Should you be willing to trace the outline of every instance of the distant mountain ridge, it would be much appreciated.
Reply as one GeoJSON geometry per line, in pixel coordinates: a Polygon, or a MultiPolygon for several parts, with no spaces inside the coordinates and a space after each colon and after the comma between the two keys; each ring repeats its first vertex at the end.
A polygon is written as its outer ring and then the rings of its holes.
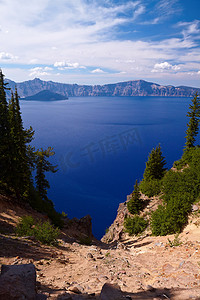
{"type": "MultiPolygon", "coordinates": [[[[45,81],[35,78],[35,79],[18,83],[17,83],[8,79],[5,80],[9,83],[9,87],[14,90],[16,85],[20,97],[26,97],[31,96],[44,90],[48,90],[54,93],[58,93],[66,97],[81,96],[156,96],[179,97],[192,97],[196,92],[200,93],[200,88],[189,87],[185,86],[179,86],[177,87],[169,85],[166,86],[142,80],[137,80],[117,83],[113,84],[97,85],[87,85],[69,84],[59,83],[51,81],[45,81]]],[[[8,90],[8,94],[10,93],[8,90]]]]}

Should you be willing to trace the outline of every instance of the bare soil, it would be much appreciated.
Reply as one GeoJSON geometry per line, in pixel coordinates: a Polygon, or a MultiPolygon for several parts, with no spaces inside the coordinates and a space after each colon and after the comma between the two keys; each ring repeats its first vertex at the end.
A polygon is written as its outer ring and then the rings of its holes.
{"type": "Polygon", "coordinates": [[[153,237],[146,233],[142,236],[138,237],[131,237],[125,236],[123,240],[114,242],[109,244],[94,240],[91,246],[81,245],[77,242],[67,242],[66,234],[64,231],[59,243],[58,247],[53,247],[42,245],[38,242],[27,238],[15,237],[14,230],[21,216],[30,214],[37,218],[45,217],[27,207],[21,207],[9,201],[5,197],[0,197],[0,264],[21,264],[33,262],[36,267],[37,275],[37,287],[39,292],[47,296],[47,299],[70,299],[69,294],[72,299],[98,299],[102,288],[105,282],[119,285],[126,299],[200,299],[200,243],[199,239],[200,233],[200,221],[198,212],[194,213],[190,218],[188,225],[180,236],[180,245],[172,247],[170,247],[168,239],[174,241],[174,236],[158,237],[153,237]]]}

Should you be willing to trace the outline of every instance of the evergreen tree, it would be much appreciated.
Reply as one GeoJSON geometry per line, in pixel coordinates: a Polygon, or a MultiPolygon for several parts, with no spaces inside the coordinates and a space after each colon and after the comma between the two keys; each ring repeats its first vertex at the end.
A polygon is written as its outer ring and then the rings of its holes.
{"type": "MultiPolygon", "coordinates": [[[[24,130],[23,125],[23,121],[22,121],[18,94],[16,89],[15,94],[11,93],[11,98],[9,102],[9,110],[10,132],[12,144],[12,155],[13,175],[14,177],[12,181],[12,187],[18,199],[21,199],[21,197],[26,197],[28,196],[31,183],[31,170],[30,166],[33,161],[34,157],[31,158],[31,164],[28,149],[27,142],[29,142],[27,138],[27,130],[24,130]]],[[[32,134],[30,141],[32,140],[33,136],[32,134]]]]}
{"type": "Polygon", "coordinates": [[[4,81],[4,76],[1,69],[0,70],[0,181],[2,185],[2,183],[6,183],[8,184],[12,182],[12,161],[11,148],[10,133],[9,118],[9,114],[8,105],[6,99],[6,94],[5,90],[7,89],[6,85],[7,85],[4,81]]]}
{"type": "Polygon", "coordinates": [[[164,175],[166,168],[164,168],[164,167],[166,163],[165,158],[163,157],[160,144],[154,149],[154,147],[149,155],[148,160],[146,163],[146,168],[143,176],[145,181],[149,181],[153,179],[161,179],[164,175]]]}
{"type": "Polygon", "coordinates": [[[130,213],[133,214],[138,214],[142,209],[142,200],[140,198],[140,192],[139,187],[137,179],[134,186],[134,190],[132,194],[132,198],[130,200],[127,204],[127,207],[130,213]]]}
{"type": "Polygon", "coordinates": [[[47,189],[51,188],[50,187],[49,183],[45,176],[45,172],[46,172],[50,171],[54,173],[58,170],[56,170],[56,166],[54,166],[47,160],[49,157],[54,155],[53,148],[49,147],[48,148],[47,150],[43,150],[42,148],[36,152],[36,177],[35,175],[36,183],[36,187],[39,194],[43,200],[48,201],[49,201],[48,197],[47,196],[47,189]]]}
{"type": "Polygon", "coordinates": [[[165,173],[166,169],[164,167],[166,163],[165,158],[163,157],[160,145],[153,149],[149,155],[148,160],[146,163],[146,167],[144,172],[143,179],[140,184],[140,189],[143,193],[149,197],[151,197],[159,194],[161,190],[161,186],[162,184],[161,180],[163,177],[165,173]]]}
{"type": "Polygon", "coordinates": [[[192,104],[189,107],[190,110],[187,115],[190,119],[189,118],[189,122],[187,125],[185,149],[186,150],[192,147],[194,147],[194,144],[196,140],[195,138],[197,135],[199,130],[200,112],[200,98],[199,100],[198,95],[197,92],[192,100],[192,104]]]}

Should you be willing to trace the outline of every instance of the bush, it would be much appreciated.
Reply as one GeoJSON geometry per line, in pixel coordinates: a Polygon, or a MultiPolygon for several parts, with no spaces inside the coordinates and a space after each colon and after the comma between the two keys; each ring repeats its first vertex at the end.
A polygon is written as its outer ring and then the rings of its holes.
{"type": "Polygon", "coordinates": [[[188,215],[189,212],[191,208],[191,197],[189,193],[184,193],[186,194],[177,194],[169,200],[167,204],[164,206],[160,205],[156,211],[152,214],[151,220],[151,224],[152,234],[157,236],[161,236],[169,234],[179,233],[187,223],[188,215]]]}
{"type": "Polygon", "coordinates": [[[37,223],[34,229],[36,239],[40,241],[41,243],[51,245],[56,245],[57,243],[57,239],[60,233],[59,229],[58,228],[54,228],[49,222],[48,220],[47,222],[41,223],[37,223]]]}
{"type": "Polygon", "coordinates": [[[26,216],[22,217],[18,225],[17,224],[16,232],[18,236],[33,236],[39,241],[44,244],[53,245],[57,244],[57,239],[59,235],[60,232],[58,228],[54,228],[50,223],[49,221],[44,222],[42,223],[41,221],[37,222],[34,220],[32,216],[26,216]]]}
{"type": "Polygon", "coordinates": [[[34,234],[34,228],[35,222],[32,216],[25,216],[23,217],[22,217],[18,225],[17,224],[16,232],[18,236],[33,236],[34,234]]]}
{"type": "Polygon", "coordinates": [[[168,237],[168,240],[170,247],[176,247],[181,245],[182,243],[181,239],[179,237],[179,233],[178,233],[174,236],[174,240],[170,240],[168,237]]]}
{"type": "Polygon", "coordinates": [[[140,189],[142,193],[149,197],[152,197],[157,195],[161,192],[162,180],[158,180],[154,179],[150,180],[145,180],[143,179],[140,184],[140,189]]]}
{"type": "Polygon", "coordinates": [[[129,217],[125,218],[124,225],[126,232],[128,232],[129,235],[137,235],[143,232],[146,228],[148,224],[148,221],[143,218],[136,215],[137,216],[131,217],[129,217]]]}
{"type": "Polygon", "coordinates": [[[189,213],[191,209],[191,204],[194,203],[200,194],[200,147],[192,147],[191,149],[185,150],[182,157],[179,161],[175,163],[175,166],[178,166],[178,169],[187,164],[188,164],[188,168],[186,168],[180,172],[176,172],[172,170],[170,170],[167,172],[162,180],[162,191],[164,194],[164,206],[159,206],[157,210],[152,214],[151,223],[152,233],[155,235],[165,235],[170,234],[179,233],[187,223],[189,213]]]}
{"type": "Polygon", "coordinates": [[[167,172],[163,179],[162,190],[162,191],[165,195],[164,198],[165,202],[168,202],[170,198],[175,197],[176,197],[176,195],[180,196],[182,194],[190,194],[191,201],[194,202],[199,194],[200,188],[200,170],[194,170],[196,169],[190,167],[181,172],[175,172],[171,170],[167,172]]]}

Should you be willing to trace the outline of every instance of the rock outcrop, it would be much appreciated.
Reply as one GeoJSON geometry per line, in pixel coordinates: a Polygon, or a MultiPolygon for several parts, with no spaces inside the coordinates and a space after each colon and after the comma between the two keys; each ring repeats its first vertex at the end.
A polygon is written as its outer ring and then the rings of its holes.
{"type": "Polygon", "coordinates": [[[112,224],[109,228],[106,233],[101,240],[101,241],[105,243],[118,242],[121,240],[124,234],[124,225],[123,227],[125,217],[128,215],[128,211],[126,203],[128,202],[123,202],[125,203],[120,203],[118,209],[116,218],[112,224]]]}
{"type": "Polygon", "coordinates": [[[21,265],[2,265],[0,279],[0,299],[3,300],[9,299],[10,300],[17,300],[15,299],[22,300],[35,300],[36,298],[36,273],[35,266],[32,264],[23,264],[21,265]]]}
{"type": "Polygon", "coordinates": [[[92,232],[92,220],[90,215],[88,215],[80,219],[76,218],[71,219],[67,218],[64,219],[64,228],[69,241],[70,238],[75,241],[76,239],[88,241],[88,242],[92,240],[94,238],[92,232]]]}
{"type": "MultiPolygon", "coordinates": [[[[124,232],[124,221],[127,216],[133,217],[132,216],[129,212],[127,206],[127,202],[131,199],[132,195],[132,194],[129,195],[127,195],[127,199],[124,203],[120,203],[117,211],[117,215],[115,219],[111,225],[108,229],[106,233],[102,238],[101,241],[108,244],[113,243],[117,243],[122,241],[127,238],[128,234],[124,232]]],[[[141,213],[139,214],[143,217],[145,217],[145,219],[149,219],[152,212],[156,210],[158,206],[158,205],[162,204],[162,199],[159,197],[153,196],[155,197],[149,198],[143,194],[141,194],[140,198],[143,202],[145,207],[141,213]]],[[[148,227],[145,234],[149,234],[149,228],[148,227]]]]}
{"type": "MultiPolygon", "coordinates": [[[[166,86],[153,83],[142,80],[138,80],[116,83],[117,84],[95,85],[88,85],[66,84],[49,81],[43,81],[37,78],[36,79],[19,83],[15,83],[15,82],[7,79],[6,81],[9,83],[9,87],[14,90],[16,85],[20,97],[24,97],[31,96],[44,90],[48,90],[52,92],[60,94],[66,97],[81,96],[156,96],[179,97],[192,97],[196,92],[200,93],[200,89],[195,88],[191,87],[181,86],[175,87],[170,85],[166,86]]],[[[7,91],[8,95],[11,91],[7,91]]]]}

